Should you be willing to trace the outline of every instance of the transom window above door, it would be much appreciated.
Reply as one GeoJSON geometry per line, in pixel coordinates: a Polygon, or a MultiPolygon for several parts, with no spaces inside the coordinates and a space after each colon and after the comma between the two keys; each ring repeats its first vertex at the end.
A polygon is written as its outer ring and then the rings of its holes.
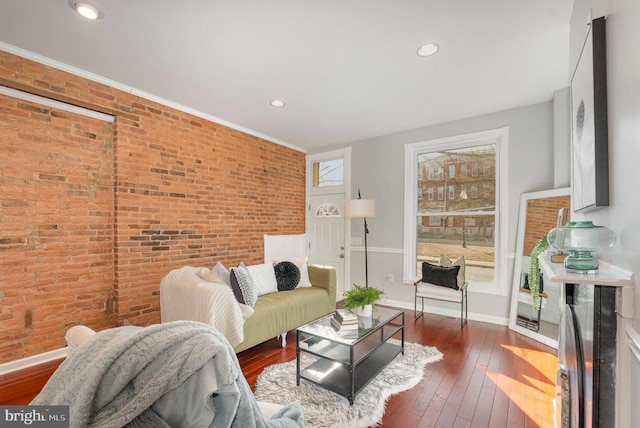
{"type": "Polygon", "coordinates": [[[342,186],[344,183],[344,173],[343,158],[326,160],[317,161],[313,163],[313,188],[322,187],[342,186]]]}

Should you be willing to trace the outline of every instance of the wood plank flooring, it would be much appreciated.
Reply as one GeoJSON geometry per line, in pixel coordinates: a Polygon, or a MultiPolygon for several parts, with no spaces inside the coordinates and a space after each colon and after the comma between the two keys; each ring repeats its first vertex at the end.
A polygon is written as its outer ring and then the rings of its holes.
{"type": "MultiPolygon", "coordinates": [[[[412,311],[405,312],[405,341],[437,347],[445,355],[441,361],[425,366],[423,379],[416,387],[391,397],[387,404],[382,426],[390,428],[435,427],[510,427],[553,427],[557,354],[555,350],[516,333],[505,327],[470,320],[462,330],[458,319],[428,314],[415,322],[412,311]]],[[[42,367],[28,369],[19,374],[0,376],[0,404],[27,404],[37,394],[56,367],[57,363],[42,367]]],[[[275,339],[238,354],[243,373],[253,389],[258,375],[269,365],[295,359],[295,331],[287,334],[288,343],[283,349],[275,339]]]]}
{"type": "MultiPolygon", "coordinates": [[[[382,426],[391,428],[434,427],[554,427],[555,374],[557,367],[557,354],[556,350],[511,331],[506,327],[470,320],[462,330],[458,319],[428,314],[415,321],[413,311],[407,310],[405,314],[405,341],[437,347],[444,355],[441,361],[429,364],[425,367],[423,379],[416,387],[391,397],[387,404],[382,426]]],[[[257,377],[266,366],[295,359],[295,332],[289,332],[286,348],[281,348],[275,339],[243,352],[238,355],[243,372],[253,389],[257,377]]]]}

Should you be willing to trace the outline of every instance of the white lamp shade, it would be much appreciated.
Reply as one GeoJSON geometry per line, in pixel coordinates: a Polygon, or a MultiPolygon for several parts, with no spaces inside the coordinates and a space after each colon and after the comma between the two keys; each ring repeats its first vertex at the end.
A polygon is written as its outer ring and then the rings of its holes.
{"type": "Polygon", "coordinates": [[[375,217],[375,200],[359,199],[355,199],[353,200],[348,200],[344,201],[344,218],[371,218],[375,217]]]}

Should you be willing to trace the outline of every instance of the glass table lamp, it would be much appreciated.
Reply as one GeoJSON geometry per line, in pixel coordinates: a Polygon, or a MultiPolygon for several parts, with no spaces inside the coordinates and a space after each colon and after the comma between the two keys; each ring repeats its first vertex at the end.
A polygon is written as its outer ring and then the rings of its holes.
{"type": "Polygon", "coordinates": [[[547,239],[550,246],[559,251],[565,251],[570,253],[566,258],[564,264],[567,271],[578,273],[596,273],[598,270],[598,261],[593,255],[594,252],[602,252],[610,250],[615,243],[616,239],[615,233],[609,229],[603,226],[596,226],[590,221],[579,221],[575,222],[568,222],[565,226],[553,228],[548,234],[547,239]]]}

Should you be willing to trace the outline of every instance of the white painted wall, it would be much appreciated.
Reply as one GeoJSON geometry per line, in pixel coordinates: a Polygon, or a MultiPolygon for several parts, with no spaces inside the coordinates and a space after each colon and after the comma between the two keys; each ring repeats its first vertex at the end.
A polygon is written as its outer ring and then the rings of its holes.
{"type": "MultiPolygon", "coordinates": [[[[575,0],[571,23],[570,68],[574,69],[586,32],[586,24],[590,11],[593,18],[606,16],[608,113],[609,141],[610,206],[580,217],[608,227],[616,233],[618,241],[612,251],[599,257],[639,275],[640,271],[640,200],[636,187],[640,178],[640,58],[638,48],[640,37],[640,0],[575,0]]],[[[622,326],[625,330],[618,335],[618,401],[617,427],[640,427],[640,414],[637,409],[640,387],[637,370],[640,360],[640,343],[636,343],[640,329],[640,293],[636,280],[634,286],[634,303],[635,313],[632,321],[622,326]]]]}
{"type": "MultiPolygon", "coordinates": [[[[376,217],[369,220],[369,283],[384,288],[390,301],[398,306],[413,308],[413,285],[401,284],[402,274],[404,176],[404,144],[499,128],[505,126],[509,127],[509,167],[507,180],[508,196],[506,215],[508,230],[508,241],[506,266],[510,269],[506,277],[512,279],[513,262],[520,193],[554,188],[554,112],[553,101],[542,103],[477,117],[451,122],[357,142],[352,144],[352,194],[360,187],[363,198],[376,199],[376,217]],[[394,275],[394,284],[388,281],[388,274],[394,275]]],[[[502,296],[470,293],[469,302],[470,318],[503,324],[507,324],[510,307],[510,295],[502,296]]],[[[364,282],[364,253],[356,247],[352,253],[351,282],[364,282]]],[[[459,312],[459,306],[445,302],[429,301],[429,305],[435,305],[435,312],[457,316],[459,312]]],[[[352,230],[352,236],[362,237],[362,229],[354,226],[352,230]]],[[[554,94],[549,94],[550,101],[554,94]]]]}
{"type": "MultiPolygon", "coordinates": [[[[403,144],[506,126],[510,126],[508,218],[510,267],[515,246],[519,193],[566,186],[568,182],[570,164],[565,137],[569,131],[565,127],[568,91],[559,88],[551,102],[419,129],[354,143],[352,189],[361,188],[364,196],[377,200],[377,217],[369,221],[370,230],[369,281],[385,287],[393,303],[413,307],[412,286],[398,283],[402,270],[403,144]],[[397,281],[391,285],[385,280],[391,272],[397,281]]],[[[640,36],[640,0],[575,0],[570,29],[570,72],[566,79],[568,87],[585,36],[587,17],[607,16],[607,51],[610,185],[610,207],[591,213],[577,216],[611,228],[618,235],[618,242],[612,251],[599,257],[640,275],[640,199],[635,188],[640,178],[640,54],[637,47],[640,36]]],[[[640,354],[640,294],[636,281],[634,299],[635,315],[619,334],[619,386],[617,427],[640,427],[640,413],[637,408],[640,391],[639,375],[640,354]]],[[[469,310],[478,319],[507,319],[510,300],[508,296],[471,295],[469,310]]],[[[361,251],[355,251],[352,260],[352,281],[360,281],[364,276],[364,262],[361,251]]],[[[456,308],[443,304],[441,311],[455,313],[456,308]]],[[[361,236],[360,228],[353,228],[352,236],[361,236]]]]}

